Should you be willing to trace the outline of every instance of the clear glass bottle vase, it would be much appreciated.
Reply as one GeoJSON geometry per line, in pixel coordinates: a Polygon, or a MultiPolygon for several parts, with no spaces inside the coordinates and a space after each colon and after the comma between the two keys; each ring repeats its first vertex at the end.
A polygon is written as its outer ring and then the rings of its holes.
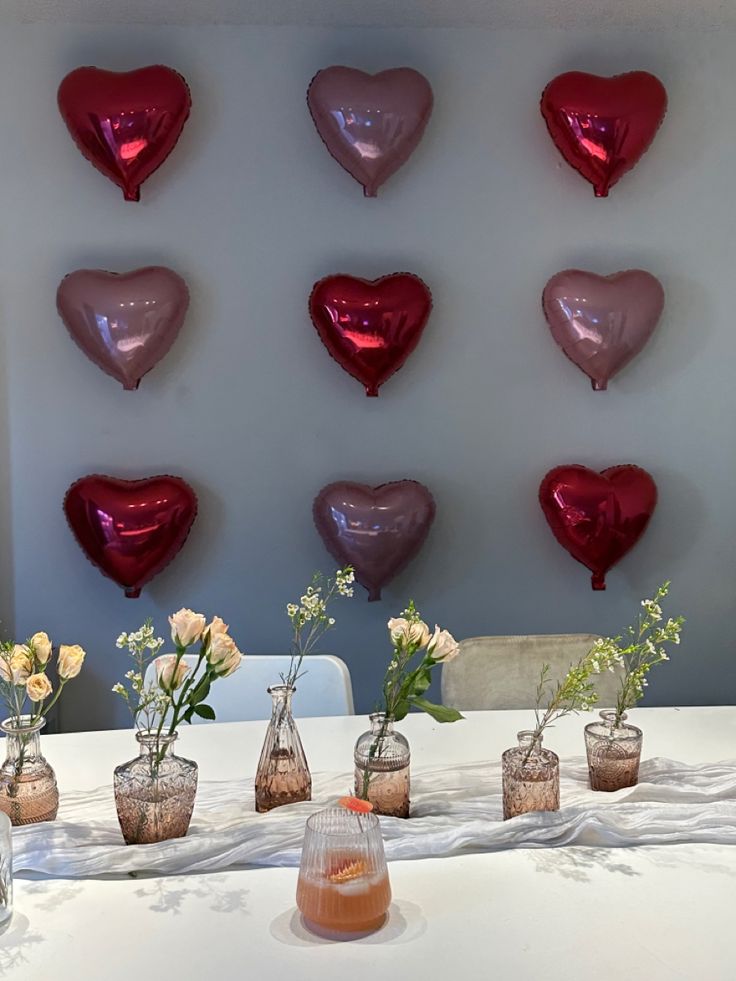
{"type": "Polygon", "coordinates": [[[4,931],[12,918],[13,904],[12,840],[12,826],[7,814],[0,812],[0,934],[4,931]]]}
{"type": "Polygon", "coordinates": [[[591,790],[610,792],[634,786],[638,783],[638,778],[643,738],[642,730],[626,723],[627,717],[626,713],[622,714],[617,724],[617,713],[613,710],[600,711],[601,721],[585,725],[584,734],[591,790]]]}
{"type": "Polygon", "coordinates": [[[272,713],[260,757],[255,780],[255,799],[257,812],[263,813],[280,806],[311,800],[311,776],[302,744],[292,713],[292,697],[296,690],[293,686],[283,684],[267,688],[272,698],[272,713]]]}
{"type": "Polygon", "coordinates": [[[5,735],[6,757],[0,772],[0,811],[6,812],[13,826],[24,825],[54,820],[57,816],[59,797],[55,773],[42,754],[40,746],[40,733],[45,725],[45,720],[42,716],[34,722],[31,716],[25,715],[15,718],[11,717],[0,723],[0,727],[5,735]]]}
{"type": "Polygon", "coordinates": [[[408,818],[410,813],[410,748],[407,739],[400,733],[394,730],[394,719],[384,713],[375,713],[370,716],[371,729],[360,736],[354,749],[355,775],[355,795],[372,803],[375,814],[408,818]]]}
{"type": "Polygon", "coordinates": [[[178,733],[156,735],[155,731],[139,731],[136,736],[140,749],[138,756],[114,769],[114,794],[119,823],[126,844],[148,844],[186,836],[191,819],[197,790],[198,768],[196,762],[174,755],[173,748],[178,733]]]}
{"type": "Polygon", "coordinates": [[[524,730],[517,734],[518,746],[505,751],[502,755],[503,820],[533,811],[559,811],[559,758],[555,753],[542,747],[542,735],[535,737],[534,732],[524,730]]]}

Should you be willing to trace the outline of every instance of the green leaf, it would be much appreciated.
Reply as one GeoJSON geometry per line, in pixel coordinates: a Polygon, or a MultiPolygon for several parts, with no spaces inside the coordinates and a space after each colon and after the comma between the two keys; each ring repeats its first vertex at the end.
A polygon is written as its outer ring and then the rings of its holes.
{"type": "Polygon", "coordinates": [[[396,722],[397,721],[401,721],[408,713],[410,705],[408,700],[401,700],[396,705],[392,714],[396,722]]]}
{"type": "Polygon", "coordinates": [[[205,704],[196,704],[193,708],[194,713],[200,717],[212,721],[216,718],[214,709],[210,706],[205,704]]]}
{"type": "Polygon", "coordinates": [[[208,695],[210,691],[211,684],[209,676],[205,675],[203,679],[199,683],[189,697],[190,704],[194,706],[204,701],[208,695]]]}
{"type": "Polygon", "coordinates": [[[415,707],[427,713],[438,722],[443,723],[458,721],[464,717],[455,709],[432,703],[425,699],[420,697],[414,697],[410,700],[415,707]]]}

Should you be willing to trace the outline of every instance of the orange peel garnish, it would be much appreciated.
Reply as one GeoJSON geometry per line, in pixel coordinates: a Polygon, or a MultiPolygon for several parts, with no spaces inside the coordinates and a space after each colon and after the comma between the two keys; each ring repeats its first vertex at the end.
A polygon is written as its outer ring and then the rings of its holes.
{"type": "Polygon", "coordinates": [[[337,803],[340,806],[359,814],[365,814],[373,811],[373,804],[365,800],[351,796],[347,796],[339,799],[337,803]]]}
{"type": "Polygon", "coordinates": [[[347,882],[365,875],[367,871],[365,863],[361,860],[354,860],[348,862],[341,867],[329,873],[328,878],[330,882],[338,884],[347,882]]]}

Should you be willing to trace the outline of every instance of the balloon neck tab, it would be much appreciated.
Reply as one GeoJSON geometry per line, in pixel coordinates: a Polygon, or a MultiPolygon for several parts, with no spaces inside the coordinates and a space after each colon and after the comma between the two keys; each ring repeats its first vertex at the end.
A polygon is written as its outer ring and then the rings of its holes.
{"type": "Polygon", "coordinates": [[[364,185],[363,189],[364,197],[369,198],[377,198],[377,187],[370,185],[364,185]]]}
{"type": "Polygon", "coordinates": [[[124,196],[124,201],[136,202],[140,202],[140,190],[139,186],[134,188],[126,188],[123,190],[124,196]]]}
{"type": "Polygon", "coordinates": [[[602,184],[594,186],[594,193],[596,198],[607,198],[609,191],[609,186],[606,184],[602,184]]]}
{"type": "Polygon", "coordinates": [[[381,592],[379,588],[373,588],[368,590],[368,602],[375,602],[381,600],[381,592]]]}
{"type": "Polygon", "coordinates": [[[126,587],[124,591],[126,598],[134,599],[140,597],[141,591],[140,587],[126,587]]]}
{"type": "Polygon", "coordinates": [[[378,387],[374,386],[366,386],[366,397],[378,397],[379,394],[378,387]]]}
{"type": "Polygon", "coordinates": [[[606,590],[605,574],[599,573],[594,573],[591,578],[592,589],[595,591],[602,591],[606,590]]]}
{"type": "Polygon", "coordinates": [[[592,387],[594,391],[607,391],[607,380],[600,381],[592,378],[592,387]]]}

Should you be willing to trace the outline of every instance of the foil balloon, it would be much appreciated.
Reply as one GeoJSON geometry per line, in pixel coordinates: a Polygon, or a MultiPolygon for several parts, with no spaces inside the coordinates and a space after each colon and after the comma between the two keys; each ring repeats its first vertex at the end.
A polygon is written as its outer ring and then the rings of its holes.
{"type": "Polygon", "coordinates": [[[553,141],[566,161],[594,186],[596,197],[606,197],[611,187],[627,172],[632,169],[650,145],[664,117],[667,105],[667,96],[663,84],[654,76],[641,70],[607,78],[580,72],[568,72],[553,78],[542,94],[541,110],[553,141]]]}
{"type": "Polygon", "coordinates": [[[85,158],[102,173],[120,187],[126,201],[139,201],[141,184],[163,163],[175,146],[191,109],[190,93],[185,79],[172,69],[159,64],[127,72],[112,72],[93,67],[80,67],[68,74],[61,82],[58,92],[59,109],[72,137],[85,158]]]}
{"type": "Polygon", "coordinates": [[[168,565],[184,544],[197,513],[197,498],[192,488],[182,478],[166,475],[134,480],[126,480],[95,474],[78,479],[67,491],[63,505],[68,522],[79,545],[93,564],[105,575],[123,587],[126,597],[138,597],[143,586],[168,565]]]}
{"type": "Polygon", "coordinates": [[[422,484],[412,480],[402,480],[373,487],[364,484],[341,481],[329,484],[320,491],[313,504],[313,515],[316,527],[328,551],[341,566],[353,565],[357,581],[367,589],[369,602],[381,599],[381,589],[413,559],[422,547],[435,516],[435,502],[429,490],[422,484]]]}
{"type": "Polygon", "coordinates": [[[380,186],[405,163],[420,141],[431,114],[433,103],[432,89],[424,76],[410,68],[397,68],[371,75],[352,68],[334,66],[317,72],[309,87],[307,97],[308,106],[318,132],[330,153],[341,166],[363,186],[365,197],[375,197],[380,186]]]}
{"type": "Polygon", "coordinates": [[[142,377],[166,355],[177,337],[188,307],[189,295],[186,283],[178,274],[167,268],[152,266],[121,274],[97,270],[78,270],[66,276],[57,290],[57,310],[72,338],[91,361],[122,384],[126,390],[136,390],[142,377]]]}
{"type": "Polygon", "coordinates": [[[657,502],[657,487],[647,471],[632,465],[615,466],[599,473],[579,464],[555,467],[543,478],[539,492],[540,504],[549,525],[558,542],[577,560],[592,572],[592,586],[594,590],[605,590],[605,573],[635,545],[646,529],[657,502]]]}
{"type": "Polygon", "coordinates": [[[397,273],[371,281],[346,275],[335,275],[324,278],[315,285],[309,300],[309,309],[312,321],[323,343],[334,360],[363,385],[368,396],[377,396],[379,387],[402,366],[419,342],[432,307],[432,298],[429,289],[421,279],[409,273],[397,273]]]}
{"type": "Polygon", "coordinates": [[[657,325],[664,307],[664,292],[659,280],[644,270],[630,270],[604,276],[580,270],[570,269],[558,273],[549,280],[543,292],[543,309],[553,337],[567,357],[591,379],[593,390],[604,391],[611,379],[643,349],[657,325]]]}

